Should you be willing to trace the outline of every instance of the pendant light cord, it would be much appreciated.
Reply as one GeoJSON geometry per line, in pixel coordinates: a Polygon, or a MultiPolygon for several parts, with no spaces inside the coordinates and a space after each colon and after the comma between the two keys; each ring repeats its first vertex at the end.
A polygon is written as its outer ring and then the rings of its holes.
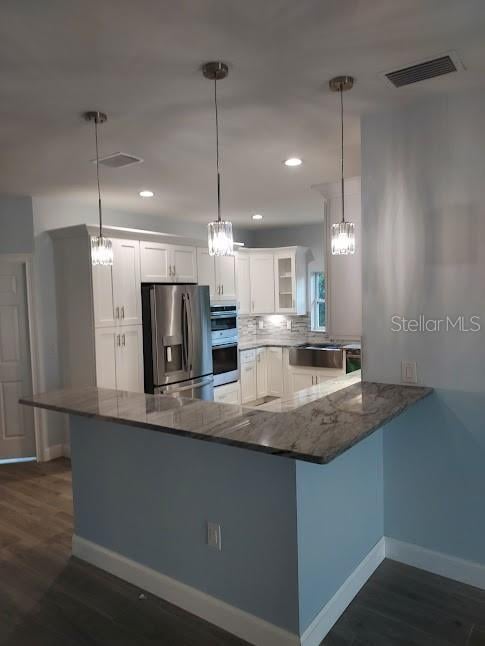
{"type": "Polygon", "coordinates": [[[96,116],[94,120],[95,128],[96,157],[96,169],[97,179],[98,199],[99,221],[99,237],[102,238],[102,215],[101,194],[100,185],[99,162],[98,135],[98,117],[96,116]]]}
{"type": "Polygon", "coordinates": [[[214,95],[215,113],[216,135],[216,156],[217,178],[217,203],[218,221],[221,222],[221,193],[220,170],[219,145],[219,127],[218,114],[217,91],[217,74],[214,77],[214,95]]]}
{"type": "Polygon", "coordinates": [[[343,112],[343,87],[341,84],[340,89],[340,100],[341,122],[341,190],[342,212],[342,223],[346,222],[345,221],[345,207],[344,184],[344,135],[343,112]]]}

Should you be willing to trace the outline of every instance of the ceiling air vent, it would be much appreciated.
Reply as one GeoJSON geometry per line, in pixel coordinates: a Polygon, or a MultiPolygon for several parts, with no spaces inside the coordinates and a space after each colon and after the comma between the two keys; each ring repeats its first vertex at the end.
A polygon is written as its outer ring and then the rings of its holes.
{"type": "Polygon", "coordinates": [[[418,82],[458,71],[458,67],[455,63],[450,55],[444,55],[439,57],[394,71],[385,74],[388,80],[397,88],[416,83],[418,82]]]}
{"type": "MultiPolygon", "coordinates": [[[[98,162],[102,165],[111,168],[119,168],[135,164],[142,163],[143,159],[134,155],[129,154],[121,152],[117,152],[100,158],[98,162]]],[[[97,163],[94,158],[93,163],[97,163]]]]}

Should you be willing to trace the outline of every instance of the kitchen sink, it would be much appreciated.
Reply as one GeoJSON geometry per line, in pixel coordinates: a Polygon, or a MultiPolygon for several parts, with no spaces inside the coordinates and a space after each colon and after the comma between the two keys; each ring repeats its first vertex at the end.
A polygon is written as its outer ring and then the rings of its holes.
{"type": "Polygon", "coordinates": [[[319,344],[308,343],[290,349],[289,354],[289,362],[291,366],[343,369],[344,353],[342,345],[329,343],[319,344]]]}

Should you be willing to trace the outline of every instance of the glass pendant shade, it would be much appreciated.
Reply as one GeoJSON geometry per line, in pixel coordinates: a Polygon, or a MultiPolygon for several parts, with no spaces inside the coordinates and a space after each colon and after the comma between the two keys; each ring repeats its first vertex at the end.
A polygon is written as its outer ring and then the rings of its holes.
{"type": "Polygon", "coordinates": [[[234,255],[234,248],[232,227],[232,223],[228,221],[216,220],[208,224],[208,243],[209,255],[214,256],[230,256],[234,255]]]}
{"type": "Polygon", "coordinates": [[[94,266],[98,265],[109,266],[113,265],[113,254],[112,241],[102,236],[96,236],[91,239],[91,253],[92,265],[94,266]]]}
{"type": "Polygon", "coordinates": [[[331,250],[332,255],[353,255],[355,252],[355,231],[354,224],[350,222],[341,222],[332,225],[331,250]]]}

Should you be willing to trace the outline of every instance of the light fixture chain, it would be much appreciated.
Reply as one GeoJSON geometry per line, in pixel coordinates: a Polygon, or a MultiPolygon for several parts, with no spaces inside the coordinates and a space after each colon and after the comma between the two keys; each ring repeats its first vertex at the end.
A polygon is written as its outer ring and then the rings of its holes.
{"type": "Polygon", "coordinates": [[[342,222],[345,222],[345,207],[344,184],[344,134],[343,111],[343,83],[340,87],[340,98],[341,120],[341,190],[342,212],[342,222]]]}
{"type": "Polygon", "coordinates": [[[221,221],[221,192],[220,169],[219,142],[219,124],[218,113],[217,90],[217,74],[215,74],[214,79],[214,95],[215,113],[216,135],[216,157],[217,179],[217,201],[218,217],[218,221],[221,221]]]}
{"type": "Polygon", "coordinates": [[[95,127],[95,132],[96,154],[96,169],[97,179],[98,199],[99,221],[99,237],[102,238],[102,209],[101,196],[100,183],[99,160],[98,133],[98,117],[95,117],[94,121],[95,127]]]}

